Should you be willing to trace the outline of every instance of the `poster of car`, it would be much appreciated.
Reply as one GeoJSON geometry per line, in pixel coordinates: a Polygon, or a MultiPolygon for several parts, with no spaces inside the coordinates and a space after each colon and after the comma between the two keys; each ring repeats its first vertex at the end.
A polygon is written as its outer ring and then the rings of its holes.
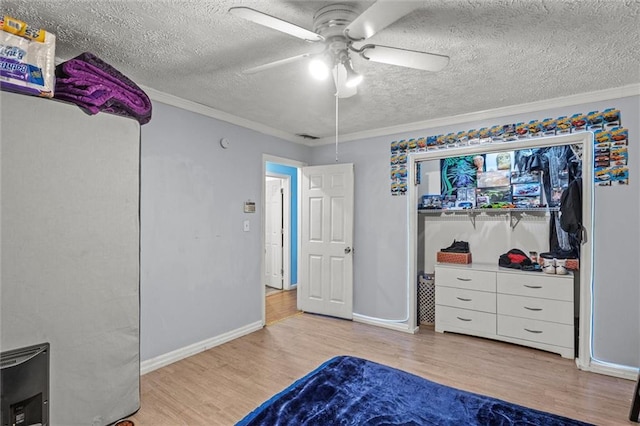
{"type": "Polygon", "coordinates": [[[528,183],[526,184],[518,184],[512,185],[513,188],[512,193],[514,197],[535,196],[539,196],[541,192],[541,187],[539,183],[528,183]]]}
{"type": "Polygon", "coordinates": [[[481,208],[490,207],[501,207],[501,205],[511,203],[511,186],[504,186],[506,187],[484,188],[478,188],[476,191],[476,198],[477,206],[481,208]]]}
{"type": "Polygon", "coordinates": [[[507,186],[511,184],[510,180],[511,172],[507,170],[502,170],[496,171],[477,172],[477,188],[486,188],[502,186],[507,186]]]}

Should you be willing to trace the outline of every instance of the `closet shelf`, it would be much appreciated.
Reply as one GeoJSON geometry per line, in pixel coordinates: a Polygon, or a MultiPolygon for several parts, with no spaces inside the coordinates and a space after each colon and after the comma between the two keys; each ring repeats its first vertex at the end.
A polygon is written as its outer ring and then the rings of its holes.
{"type": "Polygon", "coordinates": [[[448,214],[468,214],[491,213],[500,214],[514,212],[555,212],[559,211],[559,207],[540,207],[536,208],[483,208],[461,209],[418,209],[419,213],[435,215],[448,214]]]}
{"type": "Polygon", "coordinates": [[[528,215],[535,216],[540,216],[541,213],[545,215],[550,212],[555,212],[559,211],[559,207],[540,207],[536,208],[483,208],[461,209],[418,209],[418,213],[427,216],[438,216],[443,217],[464,215],[468,216],[475,229],[475,220],[478,215],[485,214],[488,216],[496,216],[503,215],[510,220],[512,230],[516,227],[523,217],[528,215]]]}

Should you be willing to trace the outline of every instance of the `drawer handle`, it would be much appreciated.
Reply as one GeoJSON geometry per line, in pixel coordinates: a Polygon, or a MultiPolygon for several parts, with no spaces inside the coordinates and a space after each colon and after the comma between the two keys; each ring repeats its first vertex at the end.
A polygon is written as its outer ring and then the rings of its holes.
{"type": "Polygon", "coordinates": [[[472,321],[472,319],[468,319],[457,316],[459,317],[456,318],[462,321],[468,322],[472,321]]]}
{"type": "Polygon", "coordinates": [[[469,282],[467,281],[472,281],[472,279],[470,278],[463,278],[457,277],[457,280],[462,281],[469,282]]]}
{"type": "Polygon", "coordinates": [[[466,302],[472,301],[472,299],[457,297],[456,297],[458,300],[466,302]]]}
{"type": "Polygon", "coordinates": [[[523,307],[526,309],[532,311],[541,311],[544,309],[540,308],[533,308],[525,306],[523,307]]]}
{"type": "Polygon", "coordinates": [[[527,284],[523,285],[528,288],[534,289],[538,289],[542,288],[542,286],[538,286],[526,285],[527,284]]]}
{"type": "Polygon", "coordinates": [[[525,331],[536,334],[540,334],[544,332],[543,331],[537,330],[532,330],[525,328],[524,329],[525,331]]]}

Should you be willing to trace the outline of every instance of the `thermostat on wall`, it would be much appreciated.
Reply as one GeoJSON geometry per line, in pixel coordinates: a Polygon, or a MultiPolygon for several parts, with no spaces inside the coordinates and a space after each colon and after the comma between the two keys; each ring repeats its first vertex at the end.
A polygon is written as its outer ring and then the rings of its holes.
{"type": "Polygon", "coordinates": [[[244,204],[244,212],[247,213],[255,213],[255,202],[250,201],[246,201],[244,204]]]}

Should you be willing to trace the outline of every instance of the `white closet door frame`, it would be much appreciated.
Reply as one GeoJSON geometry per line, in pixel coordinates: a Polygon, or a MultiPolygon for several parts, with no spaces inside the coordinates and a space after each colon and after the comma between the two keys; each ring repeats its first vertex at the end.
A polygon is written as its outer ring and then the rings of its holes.
{"type": "Polygon", "coordinates": [[[416,181],[416,161],[437,160],[447,157],[461,156],[553,146],[582,144],[583,169],[582,173],[583,185],[583,226],[587,233],[581,249],[580,270],[580,299],[576,300],[580,310],[578,355],[575,362],[579,369],[607,374],[611,374],[611,369],[591,357],[592,337],[592,329],[591,325],[592,313],[591,309],[593,280],[593,251],[594,245],[593,236],[594,204],[593,193],[593,135],[590,131],[567,135],[521,140],[512,142],[470,146],[410,154],[408,160],[408,189],[407,198],[409,254],[407,268],[407,297],[409,316],[409,325],[417,324],[417,290],[416,286],[417,268],[417,248],[418,214],[417,209],[418,201],[417,186],[411,183],[416,181]]]}

